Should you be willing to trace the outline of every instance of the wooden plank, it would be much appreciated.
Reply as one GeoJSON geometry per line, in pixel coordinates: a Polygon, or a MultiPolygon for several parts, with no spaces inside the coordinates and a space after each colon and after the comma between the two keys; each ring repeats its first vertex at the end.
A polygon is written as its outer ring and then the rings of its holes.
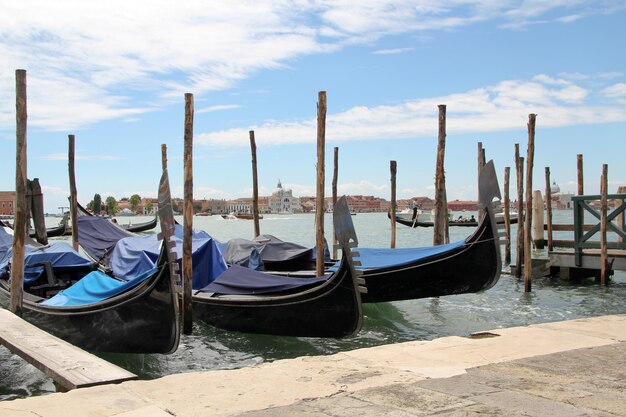
{"type": "Polygon", "coordinates": [[[0,342],[10,350],[43,372],[66,390],[97,385],[123,382],[124,381],[138,379],[136,375],[121,368],[47,333],[4,309],[0,309],[0,342]]]}

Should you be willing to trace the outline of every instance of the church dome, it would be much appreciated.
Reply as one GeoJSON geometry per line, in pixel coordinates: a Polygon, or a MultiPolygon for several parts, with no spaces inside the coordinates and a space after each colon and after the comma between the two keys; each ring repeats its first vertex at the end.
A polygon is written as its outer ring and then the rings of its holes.
{"type": "Polygon", "coordinates": [[[551,192],[552,194],[556,194],[560,193],[560,187],[555,183],[557,182],[553,182],[552,186],[551,187],[551,192]]]}

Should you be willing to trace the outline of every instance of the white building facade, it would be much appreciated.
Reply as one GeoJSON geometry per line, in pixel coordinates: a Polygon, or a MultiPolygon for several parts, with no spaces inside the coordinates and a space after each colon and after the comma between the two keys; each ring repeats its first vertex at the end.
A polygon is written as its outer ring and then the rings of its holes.
{"type": "Polygon", "coordinates": [[[299,213],[302,211],[299,198],[293,196],[292,190],[283,188],[279,179],[277,188],[268,199],[270,212],[276,214],[288,214],[299,213]]]}

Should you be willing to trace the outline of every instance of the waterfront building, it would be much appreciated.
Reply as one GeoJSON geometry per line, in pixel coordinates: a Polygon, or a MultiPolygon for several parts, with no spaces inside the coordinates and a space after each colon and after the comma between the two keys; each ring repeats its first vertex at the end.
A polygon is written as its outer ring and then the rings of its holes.
{"type": "Polygon", "coordinates": [[[10,216],[14,215],[14,209],[16,194],[14,191],[0,191],[0,215],[6,216],[10,216]]]}
{"type": "Polygon", "coordinates": [[[300,198],[294,197],[291,189],[284,189],[279,179],[277,188],[268,199],[270,213],[281,214],[290,214],[302,212],[300,198]]]}
{"type": "Polygon", "coordinates": [[[551,187],[551,191],[552,209],[572,209],[572,196],[575,194],[561,192],[560,188],[554,180],[551,187]]]}

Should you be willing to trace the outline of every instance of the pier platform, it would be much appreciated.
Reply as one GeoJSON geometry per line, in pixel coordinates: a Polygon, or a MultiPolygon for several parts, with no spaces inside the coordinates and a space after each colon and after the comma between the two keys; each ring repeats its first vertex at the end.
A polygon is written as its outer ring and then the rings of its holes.
{"type": "Polygon", "coordinates": [[[299,416],[435,416],[549,416],[625,416],[626,410],[626,314],[492,330],[467,337],[446,337],[430,341],[416,341],[363,349],[329,355],[282,360],[241,369],[198,372],[173,375],[150,381],[129,381],[114,385],[92,387],[38,397],[0,402],[0,414],[4,417],[44,416],[56,417],[91,416],[147,417],[202,416],[288,417],[299,416]]]}

